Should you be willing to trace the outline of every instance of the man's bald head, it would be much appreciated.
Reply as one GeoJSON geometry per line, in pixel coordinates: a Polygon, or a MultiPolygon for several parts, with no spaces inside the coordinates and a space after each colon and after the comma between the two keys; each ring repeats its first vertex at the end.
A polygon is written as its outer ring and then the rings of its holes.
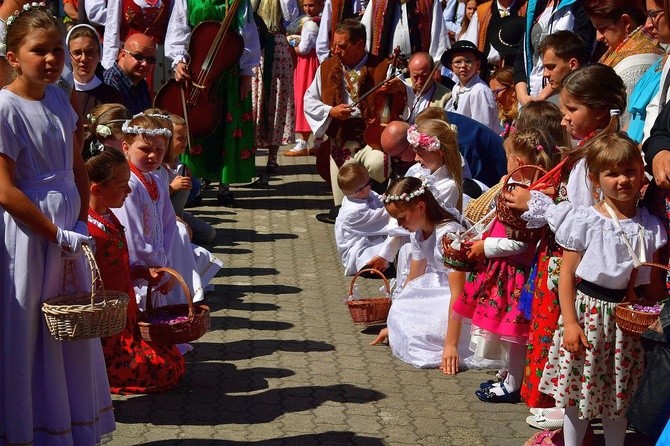
{"type": "Polygon", "coordinates": [[[151,71],[152,66],[156,63],[156,45],[152,38],[144,34],[133,34],[127,38],[119,55],[118,60],[119,67],[127,74],[132,83],[136,85],[143,79],[147,77],[151,71]]]}
{"type": "Polygon", "coordinates": [[[426,52],[417,52],[410,59],[408,65],[409,74],[412,81],[412,87],[415,93],[419,93],[425,84],[424,92],[428,90],[432,87],[434,81],[432,79],[431,75],[434,68],[434,63],[430,54],[426,52]]]}
{"type": "Polygon", "coordinates": [[[407,140],[407,132],[410,126],[406,122],[400,121],[391,121],[386,127],[382,133],[381,138],[381,144],[383,151],[392,157],[410,161],[414,159],[414,154],[409,150],[410,146],[407,140]],[[406,158],[411,155],[411,158],[407,159],[406,158]]]}

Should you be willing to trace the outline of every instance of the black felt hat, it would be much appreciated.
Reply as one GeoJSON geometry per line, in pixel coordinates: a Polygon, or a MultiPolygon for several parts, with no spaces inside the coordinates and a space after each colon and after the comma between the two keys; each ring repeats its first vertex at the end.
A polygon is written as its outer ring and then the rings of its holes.
{"type": "Polygon", "coordinates": [[[486,62],[486,58],[484,54],[479,50],[475,44],[469,41],[465,40],[459,40],[454,43],[451,47],[443,53],[440,60],[442,65],[448,68],[450,65],[452,59],[456,54],[466,52],[472,52],[484,65],[486,62]]]}
{"type": "Polygon", "coordinates": [[[526,23],[524,17],[514,16],[507,16],[490,24],[488,30],[488,39],[491,45],[497,50],[501,57],[517,54],[522,42],[526,23]]]}

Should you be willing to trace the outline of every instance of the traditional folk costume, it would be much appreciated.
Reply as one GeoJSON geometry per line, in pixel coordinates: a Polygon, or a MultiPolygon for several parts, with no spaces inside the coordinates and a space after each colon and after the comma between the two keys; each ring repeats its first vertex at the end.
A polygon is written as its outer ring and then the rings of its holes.
{"type": "Polygon", "coordinates": [[[89,231],[95,242],[96,248],[95,257],[106,289],[128,293],[129,297],[126,326],[119,334],[101,339],[107,370],[111,392],[117,394],[152,393],[165,391],[175,386],[185,372],[184,358],[174,345],[149,344],[142,339],[137,324],[138,309],[131,277],[130,263],[124,228],[112,212],[102,215],[89,208],[88,226],[89,231]]]}
{"type": "MultiPolygon", "coordinates": [[[[175,213],[169,198],[168,187],[163,177],[156,172],[148,173],[141,172],[130,163],[132,173],[129,182],[130,192],[121,208],[113,209],[114,214],[126,229],[126,236],[131,266],[137,264],[153,267],[169,267],[173,244],[177,231],[175,213]]],[[[143,280],[135,281],[135,292],[138,308],[143,311],[146,307],[147,282],[143,280]]],[[[160,293],[153,292],[154,306],[162,306],[168,303],[166,297],[160,293]]]]}
{"type": "Polygon", "coordinates": [[[382,151],[377,151],[364,144],[363,137],[366,119],[371,117],[373,112],[372,94],[358,104],[350,118],[344,121],[333,120],[329,115],[330,108],[340,104],[353,104],[357,99],[386,78],[389,61],[366,53],[355,67],[345,67],[337,56],[333,56],[322,63],[304,97],[305,114],[308,122],[317,139],[326,134],[330,137],[319,150],[330,150],[330,170],[331,184],[336,205],[340,204],[344,196],[337,186],[336,178],[339,167],[350,158],[363,164],[369,172],[372,179],[382,183],[389,175],[389,160],[382,151]]]}
{"type": "MultiPolygon", "coordinates": [[[[397,289],[392,298],[392,305],[387,320],[389,344],[394,355],[403,361],[420,368],[435,368],[441,365],[445,339],[449,321],[449,312],[451,296],[448,275],[451,271],[444,268],[441,239],[445,233],[464,230],[458,223],[450,222],[435,227],[433,233],[427,237],[420,230],[411,234],[412,260],[427,260],[426,272],[397,289]]],[[[458,345],[459,361],[463,366],[463,358],[469,355],[470,326],[463,323],[458,345]]],[[[398,283],[404,283],[406,275],[399,277],[398,283]]]]}
{"type": "MultiPolygon", "coordinates": [[[[244,50],[238,63],[226,73],[215,83],[216,93],[224,102],[221,112],[221,119],[210,135],[194,139],[190,152],[183,155],[185,163],[192,170],[193,176],[218,181],[224,184],[239,183],[248,183],[255,174],[255,162],[254,129],[251,94],[241,101],[239,95],[240,75],[252,76],[252,67],[257,66],[260,60],[260,46],[257,29],[249,2],[245,0],[240,6],[231,25],[233,29],[240,33],[244,41],[244,50]]],[[[196,0],[175,0],[173,11],[169,21],[165,47],[166,56],[172,58],[175,63],[186,62],[188,55],[187,50],[192,27],[205,20],[222,21],[226,9],[232,4],[232,0],[213,0],[207,3],[196,0]]],[[[210,43],[196,42],[201,45],[210,43]]]]}
{"type": "MultiPolygon", "coordinates": [[[[173,0],[117,0],[107,2],[105,21],[102,61],[102,65],[106,68],[112,67],[117,58],[123,42],[131,35],[141,33],[150,37],[158,45],[163,45],[166,36],[168,21],[173,5],[173,0]]],[[[165,62],[163,49],[159,48],[156,53],[158,61],[152,68],[152,73],[147,78],[151,91],[157,90],[163,82],[169,78],[169,64],[165,62]]]]}
{"type": "MultiPolygon", "coordinates": [[[[630,97],[637,83],[651,65],[657,62],[663,54],[663,50],[655,39],[645,31],[643,26],[641,26],[631,32],[617,48],[604,54],[598,62],[611,67],[612,67],[625,83],[627,96],[630,97]]],[[[626,109],[621,116],[621,127],[625,128],[630,119],[630,115],[626,109]]]]}
{"type": "MultiPolygon", "coordinates": [[[[45,300],[56,296],[90,289],[90,275],[83,256],[67,259],[60,246],[33,232],[0,207],[3,229],[2,248],[0,252],[2,299],[0,318],[3,329],[0,334],[0,443],[46,445],[97,444],[116,429],[101,345],[98,339],[63,342],[52,338],[44,322],[40,307],[45,300]],[[71,271],[70,280],[65,278],[67,268],[71,271]]],[[[73,135],[78,117],[71,107],[67,96],[57,87],[48,85],[43,99],[38,101],[25,100],[6,89],[0,90],[0,152],[16,163],[14,184],[59,228],[72,229],[79,218],[81,201],[73,174],[73,135]]]]}
{"type": "MultiPolygon", "coordinates": [[[[581,419],[605,418],[614,419],[623,416],[636,389],[644,368],[643,355],[640,340],[622,333],[615,323],[615,306],[624,298],[631,273],[634,267],[632,254],[621,238],[626,237],[638,259],[652,258],[655,252],[667,243],[667,233],[657,218],[649,214],[646,209],[638,209],[636,217],[620,220],[606,217],[593,207],[573,208],[570,203],[563,203],[547,211],[547,220],[558,244],[566,249],[584,253],[575,274],[582,281],[577,285],[575,305],[578,321],[591,347],[582,352],[570,353],[563,346],[563,321],[560,317],[539,387],[542,392],[552,395],[558,407],[576,406],[581,419]]],[[[644,268],[639,271],[635,286],[648,284],[650,280],[650,268],[644,268]]]]}
{"type": "Polygon", "coordinates": [[[437,82],[433,82],[433,84],[430,88],[426,89],[420,97],[417,97],[418,92],[415,93],[412,87],[411,79],[405,80],[407,93],[407,102],[408,112],[405,114],[408,115],[407,122],[413,124],[417,115],[427,108],[430,107],[437,107],[444,109],[452,95],[452,91],[448,88],[437,82]]]}
{"type": "Polygon", "coordinates": [[[294,142],[295,123],[294,88],[293,79],[294,75],[293,50],[289,45],[286,36],[285,24],[294,20],[299,14],[296,0],[259,0],[260,4],[257,10],[258,15],[266,24],[269,34],[264,46],[263,53],[259,66],[253,68],[254,75],[252,86],[254,120],[256,128],[256,147],[269,147],[273,152],[269,156],[276,158],[276,149],[281,145],[289,144],[294,142]]]}
{"type": "Polygon", "coordinates": [[[362,22],[366,29],[367,38],[366,47],[371,54],[388,57],[396,47],[400,47],[401,55],[406,58],[417,52],[428,52],[435,60],[439,60],[445,50],[449,48],[449,41],[441,10],[440,2],[433,0],[409,0],[405,2],[394,0],[371,0],[363,15],[362,22]]]}
{"type": "Polygon", "coordinates": [[[304,97],[305,93],[313,81],[317,70],[319,66],[319,61],[316,51],[316,40],[318,33],[321,17],[312,17],[303,24],[298,47],[300,54],[297,54],[297,59],[294,72],[294,94],[295,116],[295,132],[300,133],[312,132],[304,112],[304,97]]]}

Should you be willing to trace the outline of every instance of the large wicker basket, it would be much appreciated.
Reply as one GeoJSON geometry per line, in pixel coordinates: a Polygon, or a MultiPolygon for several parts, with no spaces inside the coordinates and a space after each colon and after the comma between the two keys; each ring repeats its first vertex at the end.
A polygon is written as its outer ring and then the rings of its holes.
{"type": "Polygon", "coordinates": [[[385,324],[391,306],[390,291],[390,286],[384,274],[375,269],[363,269],[353,276],[349,289],[349,296],[353,296],[354,286],[355,282],[360,275],[366,272],[370,272],[379,276],[383,279],[386,291],[386,297],[376,297],[360,299],[348,299],[347,303],[353,322],[362,325],[369,326],[385,324]]]}
{"type": "Polygon", "coordinates": [[[173,276],[177,281],[186,295],[188,303],[162,306],[153,308],[152,303],[152,286],[148,287],[146,300],[147,309],[138,316],[138,324],[142,338],[146,341],[161,344],[176,344],[190,342],[203,336],[208,330],[211,323],[209,306],[201,304],[194,304],[188,287],[179,273],[172,268],[157,268],[157,272],[164,272],[173,276]],[[173,322],[168,322],[172,319],[185,319],[173,322]]]}
{"type": "Polygon", "coordinates": [[[469,201],[463,213],[464,217],[472,224],[479,222],[486,225],[492,221],[496,214],[489,215],[491,210],[495,208],[496,198],[503,186],[503,182],[500,182],[493,186],[477,198],[469,201]]]}
{"type": "MultiPolygon", "coordinates": [[[[48,299],[42,305],[42,309],[49,332],[55,339],[63,341],[72,341],[111,336],[120,332],[125,327],[129,297],[125,292],[105,290],[99,270],[91,249],[88,245],[83,245],[82,249],[90,267],[92,288],[90,292],[82,292],[71,295],[62,295],[48,299]]],[[[66,266],[72,275],[72,263],[66,266]]]]}
{"type": "MultiPolygon", "coordinates": [[[[618,327],[624,334],[637,338],[651,325],[658,319],[659,313],[651,313],[636,310],[632,308],[632,304],[636,304],[646,306],[652,306],[657,303],[653,301],[640,301],[635,291],[635,284],[637,275],[639,268],[644,266],[660,268],[666,271],[670,271],[668,266],[655,263],[642,263],[639,267],[635,268],[631,274],[625,300],[618,304],[615,309],[615,319],[618,327]]],[[[660,297],[659,301],[666,297],[660,297]]]]}
{"type": "Polygon", "coordinates": [[[496,197],[496,207],[497,219],[505,226],[507,237],[514,240],[525,242],[531,242],[536,241],[540,238],[544,228],[530,229],[527,228],[527,222],[521,218],[521,213],[508,207],[504,197],[504,192],[508,192],[518,187],[534,189],[536,185],[527,186],[520,184],[508,183],[513,178],[514,174],[524,169],[534,169],[542,173],[552,184],[555,188],[556,184],[553,178],[547,175],[547,172],[539,166],[531,165],[524,165],[518,167],[508,174],[503,185],[502,190],[496,197]]]}

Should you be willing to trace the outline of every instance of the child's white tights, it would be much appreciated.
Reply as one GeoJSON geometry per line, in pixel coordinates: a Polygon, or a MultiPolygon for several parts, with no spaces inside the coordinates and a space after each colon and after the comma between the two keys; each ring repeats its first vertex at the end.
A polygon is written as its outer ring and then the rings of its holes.
{"type": "Polygon", "coordinates": [[[508,373],[503,382],[499,385],[495,385],[490,389],[492,393],[502,396],[504,393],[500,386],[505,386],[506,390],[509,392],[517,391],[521,387],[525,365],[525,360],[527,348],[526,344],[510,343],[509,350],[509,358],[508,373]]]}
{"type": "MultiPolygon", "coordinates": [[[[590,420],[578,418],[578,408],[573,406],[567,406],[565,410],[564,424],[563,429],[565,446],[581,446],[589,425],[590,420]]],[[[603,418],[603,432],[606,446],[623,446],[624,442],[627,425],[627,419],[623,416],[616,419],[603,418]]]]}

